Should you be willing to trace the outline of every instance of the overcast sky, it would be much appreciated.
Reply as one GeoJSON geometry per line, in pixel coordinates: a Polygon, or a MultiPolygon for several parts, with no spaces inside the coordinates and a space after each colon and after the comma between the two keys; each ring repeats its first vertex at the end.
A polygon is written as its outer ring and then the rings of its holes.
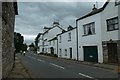
{"type": "MultiPolygon", "coordinates": [[[[96,2],[18,2],[18,7],[19,15],[16,16],[15,28],[15,32],[19,32],[20,33],[24,36],[25,40],[26,43],[29,44],[33,42],[34,40],[34,39],[38,33],[43,32],[43,28],[44,26],[51,27],[52,27],[52,23],[55,21],[59,21],[59,22],[62,27],[62,28],[66,29],[69,25],[73,25],[71,26],[75,27],[75,23],[76,19],[81,17],[82,16],[86,14],[92,10],[93,4],[95,4],[96,2]]],[[[97,2],[97,6],[98,8],[103,6],[104,2],[97,2]]]]}

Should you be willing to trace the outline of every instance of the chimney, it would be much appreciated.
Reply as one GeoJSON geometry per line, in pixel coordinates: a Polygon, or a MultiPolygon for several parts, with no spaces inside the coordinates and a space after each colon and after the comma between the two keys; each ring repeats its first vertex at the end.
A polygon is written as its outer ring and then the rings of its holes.
{"type": "Polygon", "coordinates": [[[53,26],[59,26],[60,25],[59,22],[53,22],[53,26]]]}
{"type": "Polygon", "coordinates": [[[92,11],[93,9],[93,11],[98,9],[96,7],[94,3],[93,7],[92,11]]]}

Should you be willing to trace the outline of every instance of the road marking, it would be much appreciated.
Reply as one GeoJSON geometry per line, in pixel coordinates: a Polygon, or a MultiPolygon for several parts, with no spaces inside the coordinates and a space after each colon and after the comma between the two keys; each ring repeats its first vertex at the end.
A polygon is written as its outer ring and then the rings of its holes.
{"type": "Polygon", "coordinates": [[[35,58],[30,56],[26,56],[33,59],[37,59],[35,58]]]}
{"type": "Polygon", "coordinates": [[[91,79],[97,80],[99,79],[96,79],[90,76],[86,75],[82,73],[78,73],[78,74],[91,79]]]}
{"type": "Polygon", "coordinates": [[[62,69],[64,69],[64,67],[51,63],[50,64],[57,67],[58,67],[62,69]]]}
{"type": "Polygon", "coordinates": [[[41,62],[46,62],[44,60],[36,59],[41,62]]]}

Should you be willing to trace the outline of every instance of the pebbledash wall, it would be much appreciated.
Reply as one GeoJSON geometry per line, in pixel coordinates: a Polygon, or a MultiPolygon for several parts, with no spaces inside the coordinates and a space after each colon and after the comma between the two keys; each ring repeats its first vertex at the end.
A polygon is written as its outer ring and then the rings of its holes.
{"type": "Polygon", "coordinates": [[[0,18],[2,18],[2,22],[1,20],[2,24],[2,27],[1,25],[2,29],[2,78],[6,78],[11,70],[13,66],[14,62],[14,27],[15,19],[15,15],[18,14],[17,9],[17,3],[15,2],[3,2],[2,5],[2,16],[0,18]]]}

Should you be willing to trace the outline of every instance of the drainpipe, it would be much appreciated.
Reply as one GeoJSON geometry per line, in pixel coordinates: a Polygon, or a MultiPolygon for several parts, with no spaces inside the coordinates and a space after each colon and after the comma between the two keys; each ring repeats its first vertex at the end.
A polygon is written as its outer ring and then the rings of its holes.
{"type": "Polygon", "coordinates": [[[57,56],[58,54],[58,37],[57,39],[57,56]]]}
{"type": "Polygon", "coordinates": [[[78,49],[78,24],[76,19],[76,37],[77,49],[77,60],[79,60],[78,49]]]}
{"type": "Polygon", "coordinates": [[[42,35],[42,46],[43,46],[42,51],[44,54],[44,37],[43,36],[45,35],[42,35]]]}

